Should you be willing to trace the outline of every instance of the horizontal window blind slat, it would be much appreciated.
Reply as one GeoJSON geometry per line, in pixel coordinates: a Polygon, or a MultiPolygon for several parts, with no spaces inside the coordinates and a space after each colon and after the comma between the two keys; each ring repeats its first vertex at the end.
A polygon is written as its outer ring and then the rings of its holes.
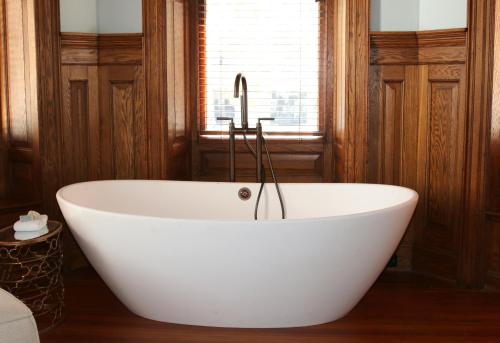
{"type": "Polygon", "coordinates": [[[247,77],[248,89],[249,124],[252,128],[259,117],[272,117],[275,121],[263,124],[264,129],[273,132],[315,133],[319,131],[319,112],[321,107],[319,98],[320,82],[319,76],[322,46],[319,38],[325,32],[324,21],[325,13],[319,3],[312,0],[232,0],[206,0],[198,7],[199,71],[199,79],[201,94],[199,94],[200,110],[204,124],[203,131],[214,131],[227,130],[227,122],[220,122],[215,119],[219,116],[233,117],[238,127],[240,120],[240,100],[233,97],[234,78],[240,71],[247,77]]]}

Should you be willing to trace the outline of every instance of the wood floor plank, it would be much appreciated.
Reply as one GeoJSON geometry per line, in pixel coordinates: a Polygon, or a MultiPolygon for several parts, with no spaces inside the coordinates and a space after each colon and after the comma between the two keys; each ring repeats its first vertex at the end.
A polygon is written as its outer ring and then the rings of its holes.
{"type": "Polygon", "coordinates": [[[500,342],[500,293],[463,290],[455,288],[446,283],[407,273],[390,273],[383,275],[353,311],[346,317],[336,322],[317,326],[289,329],[222,329],[168,324],[149,320],[134,315],[123,306],[92,270],[85,270],[66,275],[66,292],[68,315],[64,323],[41,337],[41,343],[75,342],[140,343],[172,342],[185,343],[297,343],[406,342],[500,342]]]}

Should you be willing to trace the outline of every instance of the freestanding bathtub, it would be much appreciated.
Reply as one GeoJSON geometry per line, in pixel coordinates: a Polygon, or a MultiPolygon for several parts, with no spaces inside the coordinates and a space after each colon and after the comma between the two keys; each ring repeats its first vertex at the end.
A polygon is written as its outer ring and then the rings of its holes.
{"type": "Polygon", "coordinates": [[[366,293],[384,268],[400,242],[416,206],[418,195],[412,190],[394,186],[358,184],[282,184],[281,188],[285,202],[287,220],[280,220],[281,212],[273,183],[265,186],[261,202],[258,221],[252,220],[259,184],[158,181],[124,181],[89,182],[70,185],[58,191],[57,200],[71,231],[90,262],[118,298],[133,312],[143,317],[171,323],[223,327],[266,328],[307,326],[333,321],[346,315],[366,293]],[[238,190],[247,186],[253,193],[248,201],[239,200],[238,190]]]}

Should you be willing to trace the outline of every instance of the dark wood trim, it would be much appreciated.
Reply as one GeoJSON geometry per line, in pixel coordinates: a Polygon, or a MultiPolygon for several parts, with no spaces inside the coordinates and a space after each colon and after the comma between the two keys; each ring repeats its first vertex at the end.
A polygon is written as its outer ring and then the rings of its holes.
{"type": "Polygon", "coordinates": [[[439,30],[419,32],[374,32],[370,33],[370,44],[371,48],[370,61],[371,65],[410,65],[433,64],[466,63],[467,53],[466,45],[467,33],[467,29],[454,29],[450,30],[439,30]]]}
{"type": "Polygon", "coordinates": [[[194,20],[191,21],[193,30],[194,30],[196,37],[196,60],[191,61],[197,67],[197,88],[200,92],[196,94],[198,112],[197,112],[199,117],[198,121],[198,125],[199,134],[202,135],[206,133],[207,122],[206,105],[206,101],[205,97],[200,97],[200,94],[206,93],[206,66],[198,61],[206,58],[205,52],[206,36],[206,23],[205,10],[200,11],[200,8],[206,6],[205,0],[197,0],[199,1],[194,1],[191,10],[194,16],[194,20]]]}
{"type": "Polygon", "coordinates": [[[191,116],[190,89],[189,50],[189,40],[190,30],[188,20],[188,2],[173,0],[142,0],[143,16],[144,45],[143,54],[145,73],[146,105],[148,121],[148,160],[149,178],[156,179],[189,179],[189,145],[191,116]],[[173,38],[175,24],[180,22],[185,34],[181,43],[173,38]],[[184,70],[184,75],[175,74],[176,63],[181,63],[184,70]],[[180,89],[181,85],[177,85],[178,78],[183,78],[184,89],[180,89]],[[175,106],[182,102],[184,106],[185,114],[175,106]],[[182,122],[184,125],[183,129],[178,129],[177,124],[182,122]],[[182,8],[182,17],[174,15],[182,8]]]}
{"type": "Polygon", "coordinates": [[[489,270],[487,274],[487,287],[491,289],[498,290],[500,290],[500,273],[489,270]]]}
{"type": "Polygon", "coordinates": [[[104,49],[114,49],[129,48],[142,49],[143,45],[143,33],[123,33],[119,34],[98,34],[98,44],[99,48],[104,49]]]}
{"type": "Polygon", "coordinates": [[[0,198],[3,198],[7,196],[9,192],[8,167],[7,151],[8,145],[8,107],[7,84],[7,76],[6,53],[7,49],[6,45],[5,18],[4,12],[5,10],[5,5],[4,0],[0,0],[0,5],[0,198]]]}
{"type": "Polygon", "coordinates": [[[464,218],[459,243],[458,283],[467,287],[482,288],[486,280],[487,261],[485,213],[486,207],[486,159],[490,127],[494,46],[493,42],[495,6],[495,0],[469,0],[469,9],[468,64],[468,124],[466,157],[464,218]]]}
{"type": "Polygon", "coordinates": [[[496,212],[488,211],[485,212],[486,218],[487,220],[500,221],[500,213],[496,212]]]}
{"type": "Polygon", "coordinates": [[[200,134],[199,129],[201,126],[198,94],[200,94],[199,82],[195,82],[192,80],[199,80],[199,70],[197,61],[199,60],[198,37],[198,17],[199,13],[198,8],[200,0],[195,0],[191,1],[188,1],[189,7],[188,9],[189,13],[188,19],[189,35],[188,41],[189,45],[189,66],[190,80],[189,84],[191,97],[189,102],[190,106],[191,132],[191,168],[191,180],[198,180],[200,175],[200,166],[199,149],[198,149],[200,134]]]}
{"type": "Polygon", "coordinates": [[[35,16],[37,59],[38,93],[38,124],[37,137],[33,140],[38,139],[38,132],[40,132],[39,139],[39,144],[33,144],[35,179],[35,184],[41,187],[42,201],[44,209],[51,217],[59,217],[59,211],[55,198],[55,194],[60,185],[61,145],[60,138],[61,127],[60,120],[60,54],[59,35],[60,29],[59,2],[51,0],[36,0],[35,5],[35,16]]]}
{"type": "Polygon", "coordinates": [[[61,32],[60,35],[61,48],[82,49],[97,49],[98,45],[99,35],[92,33],[77,33],[61,32]]]}
{"type": "Polygon", "coordinates": [[[62,32],[60,35],[61,43],[61,48],[86,49],[92,49],[105,48],[112,49],[129,48],[142,49],[143,45],[142,41],[143,35],[142,33],[131,33],[109,34],[78,33],[62,32]]]}
{"type": "Polygon", "coordinates": [[[366,182],[367,156],[368,112],[369,66],[369,34],[370,0],[338,0],[345,2],[346,9],[345,18],[346,32],[345,36],[346,50],[344,58],[346,66],[346,91],[345,124],[344,131],[346,138],[344,149],[346,169],[345,179],[340,181],[351,182],[366,182]]]}
{"type": "Polygon", "coordinates": [[[167,70],[166,65],[166,55],[164,47],[166,40],[166,0],[142,0],[143,18],[144,46],[144,58],[146,93],[146,109],[148,124],[148,160],[149,178],[154,179],[163,179],[167,177],[166,146],[167,125],[166,121],[167,101],[166,97],[165,84],[167,70]]]}
{"type": "Polygon", "coordinates": [[[60,33],[61,57],[61,64],[89,65],[109,65],[126,64],[141,65],[143,61],[143,33],[121,34],[96,34],[74,33],[60,33]]]}
{"type": "Polygon", "coordinates": [[[429,47],[462,46],[466,46],[467,29],[449,29],[445,30],[418,31],[406,32],[370,32],[370,48],[406,48],[429,47]]]}

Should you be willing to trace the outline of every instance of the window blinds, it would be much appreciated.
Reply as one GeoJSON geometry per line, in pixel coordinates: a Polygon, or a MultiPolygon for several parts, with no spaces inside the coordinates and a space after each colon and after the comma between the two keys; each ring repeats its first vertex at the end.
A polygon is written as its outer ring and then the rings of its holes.
{"type": "Polygon", "coordinates": [[[221,131],[227,128],[227,123],[219,123],[215,117],[222,116],[234,118],[237,127],[240,123],[240,100],[233,98],[234,79],[237,73],[241,72],[247,77],[248,87],[249,126],[254,127],[258,117],[273,117],[276,121],[263,123],[266,132],[314,133],[319,131],[320,93],[320,84],[321,28],[322,22],[321,3],[311,0],[206,0],[200,2],[198,27],[199,57],[200,110],[203,131],[221,131]]]}

